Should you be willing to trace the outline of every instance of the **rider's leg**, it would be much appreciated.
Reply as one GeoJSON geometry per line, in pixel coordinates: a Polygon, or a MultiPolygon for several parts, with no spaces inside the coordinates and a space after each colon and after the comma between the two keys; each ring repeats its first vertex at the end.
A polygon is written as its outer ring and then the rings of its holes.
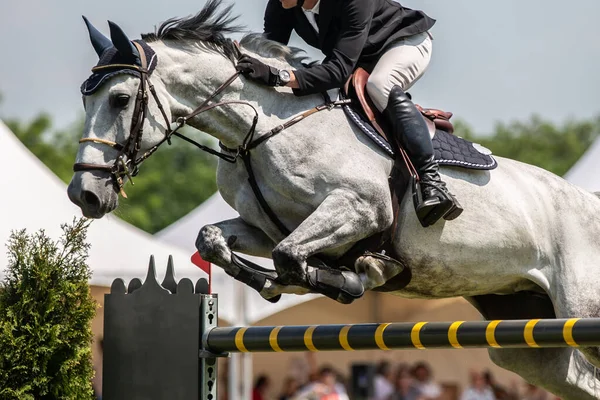
{"type": "Polygon", "coordinates": [[[385,114],[390,121],[394,138],[406,152],[416,168],[420,178],[423,201],[417,208],[417,213],[423,226],[428,226],[436,222],[440,218],[453,219],[459,216],[462,210],[454,198],[448,191],[438,172],[438,165],[434,158],[433,148],[428,129],[419,112],[404,91],[411,87],[424,73],[430,61],[432,44],[431,39],[427,33],[423,33],[402,40],[395,44],[380,58],[371,75],[367,87],[370,96],[378,109],[385,114]]]}
{"type": "Polygon", "coordinates": [[[448,191],[438,172],[438,165],[434,158],[433,148],[429,132],[424,121],[419,112],[406,94],[396,85],[390,93],[388,106],[385,113],[392,123],[392,130],[401,147],[405,150],[413,163],[419,176],[423,200],[417,207],[416,212],[423,226],[433,225],[439,218],[455,219],[463,210],[456,206],[454,198],[448,191]]]}
{"type": "Polygon", "coordinates": [[[389,94],[394,86],[400,86],[404,91],[408,91],[424,74],[430,63],[432,51],[432,41],[427,33],[423,33],[400,40],[392,45],[379,59],[370,75],[367,85],[367,90],[370,97],[380,112],[383,112],[387,106],[389,94]]]}

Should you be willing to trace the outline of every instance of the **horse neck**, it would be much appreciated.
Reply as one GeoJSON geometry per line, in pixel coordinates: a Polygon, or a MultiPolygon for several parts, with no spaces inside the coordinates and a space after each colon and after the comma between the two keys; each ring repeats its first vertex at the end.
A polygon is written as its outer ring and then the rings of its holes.
{"type": "MultiPolygon", "coordinates": [[[[156,71],[165,87],[173,119],[187,115],[206,100],[219,86],[236,73],[235,65],[222,54],[199,47],[184,47],[180,44],[156,42],[153,46],[158,55],[159,61],[156,71]]],[[[240,101],[248,103],[256,109],[259,117],[256,132],[267,131],[295,115],[316,105],[315,97],[309,98],[299,98],[293,95],[289,88],[271,88],[255,83],[241,76],[211,102],[240,101]]],[[[226,146],[234,148],[242,143],[250,127],[255,114],[251,106],[239,104],[232,104],[214,108],[199,115],[187,122],[193,127],[207,133],[220,141],[226,146]]],[[[259,56],[249,51],[243,51],[258,59],[259,56]]],[[[278,60],[279,68],[285,66],[278,60]]],[[[264,60],[272,64],[274,60],[264,60]]]]}

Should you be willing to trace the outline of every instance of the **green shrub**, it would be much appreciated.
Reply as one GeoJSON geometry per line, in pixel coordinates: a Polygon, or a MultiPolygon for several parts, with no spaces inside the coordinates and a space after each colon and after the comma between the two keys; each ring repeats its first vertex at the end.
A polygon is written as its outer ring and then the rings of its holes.
{"type": "Polygon", "coordinates": [[[91,295],[88,281],[92,273],[86,263],[89,245],[85,242],[89,223],[81,218],[70,225],[62,225],[63,233],[59,241],[52,241],[42,230],[30,236],[24,230],[12,233],[8,243],[9,263],[4,281],[0,285],[0,399],[93,399],[92,385],[93,371],[91,357],[91,344],[92,340],[91,321],[95,313],[96,304],[91,295]]]}

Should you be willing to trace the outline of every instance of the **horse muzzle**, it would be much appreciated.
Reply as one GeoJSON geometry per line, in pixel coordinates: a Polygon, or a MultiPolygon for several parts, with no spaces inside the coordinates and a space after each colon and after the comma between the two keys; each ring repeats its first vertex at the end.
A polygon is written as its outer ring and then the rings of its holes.
{"type": "Polygon", "coordinates": [[[73,176],[67,190],[68,196],[71,201],[80,208],[83,214],[87,218],[98,219],[111,212],[118,207],[118,195],[114,188],[114,183],[111,176],[106,173],[76,172],[73,176]]]}

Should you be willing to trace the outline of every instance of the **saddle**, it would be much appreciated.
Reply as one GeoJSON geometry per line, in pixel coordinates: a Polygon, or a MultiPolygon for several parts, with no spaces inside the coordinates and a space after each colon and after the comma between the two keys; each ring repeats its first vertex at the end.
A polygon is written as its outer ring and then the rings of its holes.
{"type": "MultiPolygon", "coordinates": [[[[455,134],[455,128],[450,120],[454,114],[439,109],[427,108],[416,105],[428,128],[432,141],[434,152],[434,156],[439,165],[458,167],[475,170],[489,170],[497,168],[497,164],[490,150],[476,143],[471,142],[455,134]]],[[[397,156],[390,145],[386,132],[390,125],[384,115],[379,112],[365,90],[370,73],[359,67],[350,77],[340,92],[340,98],[345,99],[350,99],[352,104],[343,106],[344,111],[353,123],[380,148],[392,158],[397,156]]]]}
{"type": "MultiPolygon", "coordinates": [[[[362,108],[362,113],[376,130],[382,136],[387,140],[387,136],[382,126],[388,125],[383,116],[375,107],[366,90],[366,86],[370,75],[367,71],[362,68],[357,68],[348,80],[344,88],[345,94],[350,97],[354,97],[358,101],[362,108]]],[[[438,109],[424,108],[417,104],[414,104],[421,113],[428,127],[431,137],[434,137],[437,129],[453,134],[454,132],[454,127],[450,120],[454,114],[438,109]]]]}

